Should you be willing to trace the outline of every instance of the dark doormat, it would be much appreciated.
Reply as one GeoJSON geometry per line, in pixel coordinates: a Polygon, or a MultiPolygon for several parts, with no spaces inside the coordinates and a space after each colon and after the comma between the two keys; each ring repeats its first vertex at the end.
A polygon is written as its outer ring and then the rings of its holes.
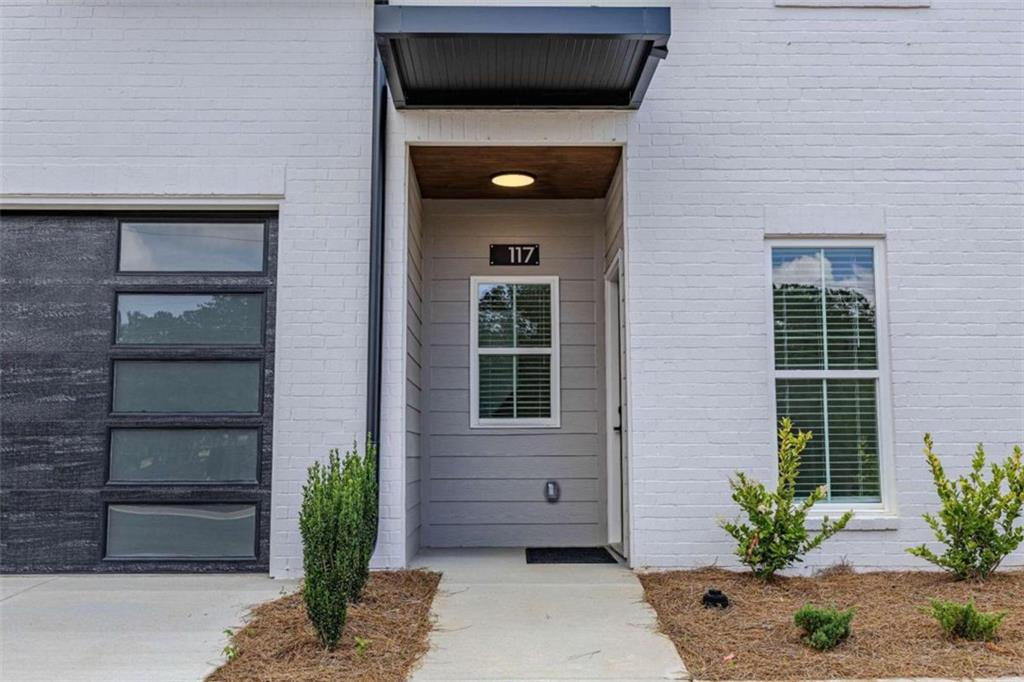
{"type": "Polygon", "coordinates": [[[556,547],[552,548],[526,548],[526,563],[531,564],[613,564],[617,563],[613,556],[603,547],[556,547]]]}

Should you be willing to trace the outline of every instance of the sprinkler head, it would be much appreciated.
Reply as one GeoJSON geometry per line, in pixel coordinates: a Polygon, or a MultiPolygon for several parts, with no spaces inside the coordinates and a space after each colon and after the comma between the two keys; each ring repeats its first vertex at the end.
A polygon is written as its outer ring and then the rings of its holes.
{"type": "Polygon", "coordinates": [[[727,608],[729,605],[729,601],[726,595],[718,589],[710,589],[702,596],[702,602],[705,608],[727,608]]]}

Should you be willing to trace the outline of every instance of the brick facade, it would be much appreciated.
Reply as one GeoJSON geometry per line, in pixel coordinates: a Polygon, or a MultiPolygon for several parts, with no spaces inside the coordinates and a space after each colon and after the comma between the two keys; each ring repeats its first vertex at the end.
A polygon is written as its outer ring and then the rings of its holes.
{"type": "MultiPolygon", "coordinates": [[[[390,112],[382,522],[377,566],[405,564],[405,146],[406,142],[625,143],[626,241],[631,416],[633,564],[658,566],[731,565],[731,545],[715,518],[733,513],[725,478],[737,468],[770,475],[773,452],[765,236],[870,235],[886,240],[896,488],[895,518],[862,522],[811,557],[810,565],[826,565],[844,556],[859,567],[915,567],[904,547],[929,538],[920,516],[934,501],[920,449],[921,434],[930,430],[952,470],[965,466],[976,440],[1000,457],[1024,437],[1024,226],[1022,218],[1022,9],[1016,0],[936,0],[917,8],[785,7],[771,0],[683,0],[670,2],[674,25],[670,48],[638,113],[390,112]]],[[[369,0],[321,2],[2,2],[3,200],[26,205],[279,206],[279,226],[271,574],[285,577],[302,569],[296,508],[307,465],[331,447],[348,444],[364,427],[367,249],[369,206],[372,9],[369,0]]]]}

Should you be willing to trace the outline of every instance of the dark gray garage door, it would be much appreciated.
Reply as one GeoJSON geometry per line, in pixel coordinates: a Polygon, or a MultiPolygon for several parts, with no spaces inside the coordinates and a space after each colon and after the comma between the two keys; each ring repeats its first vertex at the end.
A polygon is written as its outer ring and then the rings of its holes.
{"type": "Polygon", "coordinates": [[[277,220],[271,215],[7,213],[0,215],[0,365],[2,376],[0,404],[0,569],[6,572],[179,570],[184,571],[267,570],[269,545],[274,306],[277,220]]]}

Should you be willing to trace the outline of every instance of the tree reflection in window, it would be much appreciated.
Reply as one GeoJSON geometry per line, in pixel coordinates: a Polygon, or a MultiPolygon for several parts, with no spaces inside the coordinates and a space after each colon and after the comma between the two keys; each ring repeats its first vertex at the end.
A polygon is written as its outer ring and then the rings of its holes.
{"type": "Polygon", "coordinates": [[[261,343],[262,331],[263,301],[261,294],[216,293],[212,294],[120,294],[118,298],[118,319],[117,342],[123,344],[167,345],[180,344],[223,345],[257,345],[261,343]]]}

